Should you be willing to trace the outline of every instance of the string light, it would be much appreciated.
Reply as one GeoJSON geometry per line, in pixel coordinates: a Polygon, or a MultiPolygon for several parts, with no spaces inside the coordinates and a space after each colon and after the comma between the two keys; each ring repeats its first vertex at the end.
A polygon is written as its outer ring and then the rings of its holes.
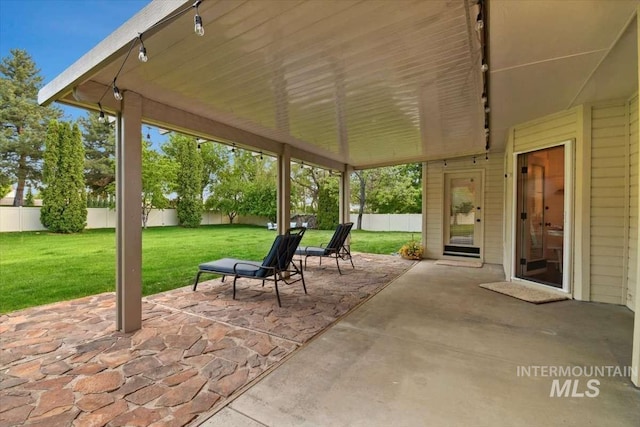
{"type": "Polygon", "coordinates": [[[473,164],[476,164],[476,156],[473,156],[473,164]]]}
{"type": "Polygon", "coordinates": [[[263,154],[261,150],[260,153],[260,160],[263,160],[263,154]]]}
{"type": "Polygon", "coordinates": [[[142,39],[142,33],[140,33],[138,39],[139,37],[140,44],[138,57],[139,61],[146,63],[148,60],[147,52],[142,39]]]}
{"type": "Polygon", "coordinates": [[[478,3],[479,9],[476,20],[476,31],[480,31],[484,28],[483,11],[483,4],[482,0],[479,0],[478,3]]]}
{"type": "Polygon", "coordinates": [[[196,9],[196,13],[194,17],[194,29],[195,33],[199,36],[204,36],[204,29],[201,16],[199,14],[198,6],[200,5],[201,1],[202,0],[197,0],[192,6],[196,9]]]}
{"type": "Polygon", "coordinates": [[[98,105],[100,110],[98,120],[101,123],[105,123],[106,119],[104,111],[103,111],[101,103],[99,101],[98,105]]]}
{"type": "Polygon", "coordinates": [[[485,114],[486,113],[489,113],[490,112],[490,108],[487,104],[484,109],[485,114]]]}
{"type": "Polygon", "coordinates": [[[487,151],[485,154],[485,160],[488,161],[489,160],[488,153],[487,151]]]}
{"type": "MultiPolygon", "coordinates": [[[[142,62],[147,62],[148,58],[147,51],[142,39],[143,33],[138,33],[137,37],[133,39],[119,69],[116,73],[111,86],[107,86],[98,101],[98,106],[101,112],[99,119],[104,118],[104,113],[101,106],[101,103],[109,90],[112,89],[114,98],[120,102],[123,98],[122,94],[116,84],[116,82],[135,45],[139,42],[140,44],[138,55],[138,59],[142,62]]],[[[202,24],[202,19],[199,14],[198,6],[202,3],[202,0],[196,0],[193,4],[164,18],[147,28],[145,31],[147,31],[172,21],[185,14],[189,11],[194,8],[196,9],[196,14],[194,18],[194,29],[196,33],[201,36],[204,35],[204,28],[202,24]]]]}
{"type": "Polygon", "coordinates": [[[481,66],[481,70],[483,73],[489,70],[489,67],[487,63],[483,59],[481,66]]]}
{"type": "Polygon", "coordinates": [[[116,79],[114,79],[113,84],[113,94],[114,98],[118,101],[120,101],[124,98],[123,97],[119,89],[116,85],[116,79]]]}
{"type": "Polygon", "coordinates": [[[146,136],[147,140],[150,140],[151,138],[150,131],[150,127],[147,126],[147,132],[146,136]]]}
{"type": "Polygon", "coordinates": [[[448,167],[447,166],[447,161],[445,158],[444,163],[444,168],[448,167]]]}

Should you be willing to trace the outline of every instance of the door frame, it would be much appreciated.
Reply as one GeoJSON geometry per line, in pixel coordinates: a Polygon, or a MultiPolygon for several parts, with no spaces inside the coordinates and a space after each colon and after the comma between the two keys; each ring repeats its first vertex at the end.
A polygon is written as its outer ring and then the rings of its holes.
{"type": "Polygon", "coordinates": [[[443,170],[442,175],[442,199],[441,208],[442,228],[440,244],[440,257],[443,259],[460,260],[460,258],[484,262],[485,219],[485,169],[477,168],[468,169],[462,168],[460,169],[443,170]],[[447,228],[444,221],[449,221],[450,217],[450,211],[447,202],[449,203],[447,187],[447,174],[468,174],[466,175],[476,174],[480,174],[481,183],[478,196],[481,208],[480,213],[481,222],[480,223],[478,243],[476,245],[479,249],[479,257],[468,257],[444,254],[444,247],[447,240],[445,235],[447,228]]]}
{"type": "Polygon", "coordinates": [[[519,151],[514,151],[512,160],[514,167],[514,176],[517,172],[518,156],[554,147],[564,146],[564,200],[563,237],[563,286],[559,288],[522,278],[516,277],[518,264],[517,253],[517,235],[519,223],[518,200],[518,180],[516,176],[512,181],[512,205],[511,220],[512,224],[511,259],[510,281],[515,282],[522,282],[528,285],[537,286],[550,290],[571,294],[573,290],[572,276],[573,264],[573,237],[574,217],[573,213],[574,195],[574,175],[575,155],[574,151],[575,139],[570,139],[538,146],[530,149],[519,151]]]}

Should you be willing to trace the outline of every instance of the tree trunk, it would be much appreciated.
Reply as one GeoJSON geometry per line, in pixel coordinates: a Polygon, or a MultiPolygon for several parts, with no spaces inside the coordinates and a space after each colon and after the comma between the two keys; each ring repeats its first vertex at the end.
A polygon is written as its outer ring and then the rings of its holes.
{"type": "Polygon", "coordinates": [[[19,206],[23,206],[24,202],[24,192],[26,181],[26,156],[22,154],[19,160],[17,174],[18,180],[14,199],[13,206],[17,207],[19,206]]]}

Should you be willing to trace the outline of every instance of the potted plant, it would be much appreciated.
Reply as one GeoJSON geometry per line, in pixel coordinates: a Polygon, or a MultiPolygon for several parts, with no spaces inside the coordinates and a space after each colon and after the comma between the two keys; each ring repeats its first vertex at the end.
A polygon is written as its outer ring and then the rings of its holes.
{"type": "Polygon", "coordinates": [[[402,257],[406,259],[417,260],[421,260],[424,252],[424,247],[420,243],[416,241],[412,238],[412,239],[406,243],[400,248],[399,252],[402,257]]]}

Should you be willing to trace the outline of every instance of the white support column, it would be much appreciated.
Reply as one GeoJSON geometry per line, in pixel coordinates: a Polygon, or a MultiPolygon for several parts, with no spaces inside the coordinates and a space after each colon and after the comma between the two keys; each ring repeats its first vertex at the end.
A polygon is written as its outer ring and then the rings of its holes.
{"type": "Polygon", "coordinates": [[[116,124],[116,246],[116,287],[117,329],[122,332],[131,332],[141,328],[142,320],[142,274],[141,267],[142,261],[141,198],[142,185],[141,180],[141,157],[142,153],[141,136],[141,96],[132,92],[124,92],[122,113],[118,114],[116,124]]]}
{"type": "Polygon", "coordinates": [[[341,173],[339,183],[339,223],[350,222],[350,201],[351,197],[350,188],[350,176],[353,169],[347,165],[341,173]]]}
{"type": "MultiPolygon", "coordinates": [[[[634,324],[632,354],[632,359],[631,363],[632,367],[632,371],[631,380],[636,387],[640,387],[640,285],[638,285],[638,280],[640,277],[640,250],[637,251],[636,274],[635,309],[634,318],[634,324]]],[[[638,41],[637,45],[638,55],[636,59],[639,63],[640,67],[640,19],[636,17],[638,31],[637,33],[638,41]]],[[[638,241],[640,241],[640,217],[639,215],[638,224],[638,241]]],[[[640,6],[638,6],[636,16],[640,17],[640,6]]],[[[640,73],[638,76],[638,82],[640,85],[640,73]]],[[[640,119],[637,123],[640,129],[640,119]]],[[[636,154],[640,160],[640,153],[636,154]]],[[[640,116],[640,110],[637,114],[640,116]]],[[[638,179],[640,185],[640,176],[638,179]]]]}
{"type": "Polygon", "coordinates": [[[290,208],[291,178],[291,163],[290,146],[285,144],[283,147],[282,153],[277,157],[278,165],[278,187],[277,195],[278,199],[277,204],[277,214],[278,234],[284,234],[289,227],[291,217],[290,208]]]}

